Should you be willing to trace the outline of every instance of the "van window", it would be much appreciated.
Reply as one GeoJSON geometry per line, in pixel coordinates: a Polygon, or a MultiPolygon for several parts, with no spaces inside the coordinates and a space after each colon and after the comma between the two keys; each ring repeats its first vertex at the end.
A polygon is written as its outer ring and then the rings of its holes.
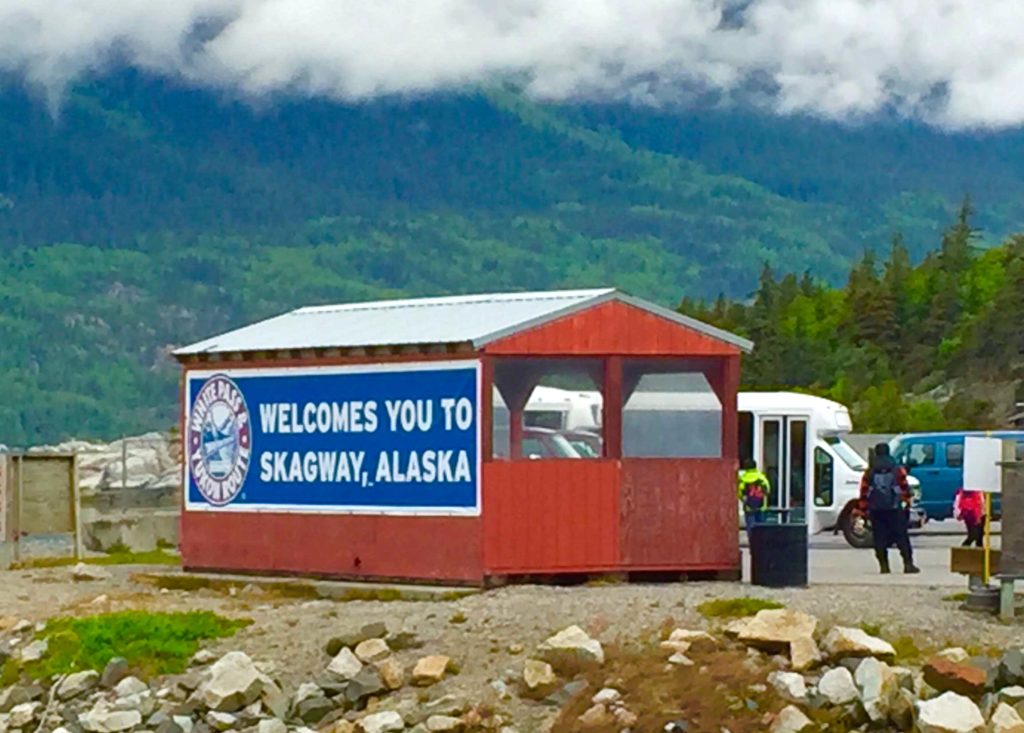
{"type": "Polygon", "coordinates": [[[931,443],[910,443],[907,455],[909,461],[912,465],[919,466],[927,466],[934,465],[935,459],[935,445],[931,443]]]}
{"type": "Polygon", "coordinates": [[[818,507],[828,507],[833,505],[834,469],[834,461],[831,455],[821,447],[816,447],[814,453],[815,457],[814,474],[814,505],[818,507]]]}
{"type": "Polygon", "coordinates": [[[946,463],[947,467],[958,468],[963,466],[964,446],[962,443],[945,443],[946,457],[946,463]]]}
{"type": "Polygon", "coordinates": [[[565,412],[558,410],[541,410],[526,410],[524,413],[524,424],[528,427],[534,427],[555,430],[560,430],[564,428],[565,420],[565,412]]]}

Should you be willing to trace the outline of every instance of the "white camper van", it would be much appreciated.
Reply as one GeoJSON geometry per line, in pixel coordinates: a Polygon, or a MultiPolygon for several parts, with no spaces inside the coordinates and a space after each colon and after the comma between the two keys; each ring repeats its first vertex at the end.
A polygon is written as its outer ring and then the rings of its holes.
{"type": "MultiPolygon", "coordinates": [[[[845,406],[824,398],[792,392],[741,392],[738,396],[739,437],[740,459],[752,457],[771,482],[770,507],[789,509],[806,520],[811,534],[830,529],[842,531],[850,544],[859,547],[871,546],[871,536],[866,527],[851,515],[858,500],[861,477],[867,468],[867,461],[843,439],[853,428],[849,412],[845,406]]],[[[914,524],[923,521],[915,509],[914,524]]],[[[912,486],[917,482],[911,477],[912,486]]]]}
{"type": "Polygon", "coordinates": [[[526,426],[562,431],[591,430],[599,431],[601,426],[601,393],[592,391],[574,391],[545,386],[537,386],[531,394],[524,411],[524,417],[526,426]]]}

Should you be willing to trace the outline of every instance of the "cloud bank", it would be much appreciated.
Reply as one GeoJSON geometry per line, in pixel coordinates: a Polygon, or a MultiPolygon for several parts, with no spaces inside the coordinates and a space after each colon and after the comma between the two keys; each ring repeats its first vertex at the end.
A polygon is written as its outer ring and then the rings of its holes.
{"type": "Polygon", "coordinates": [[[350,101],[386,95],[461,89],[502,80],[517,81],[534,97],[545,100],[594,99],[659,104],[699,92],[757,102],[781,113],[802,112],[840,120],[891,112],[949,128],[1008,127],[1024,124],[1024,1],[1015,0],[0,0],[0,71],[14,73],[56,101],[69,84],[124,64],[196,84],[259,96],[275,93],[314,95],[350,101]]]}

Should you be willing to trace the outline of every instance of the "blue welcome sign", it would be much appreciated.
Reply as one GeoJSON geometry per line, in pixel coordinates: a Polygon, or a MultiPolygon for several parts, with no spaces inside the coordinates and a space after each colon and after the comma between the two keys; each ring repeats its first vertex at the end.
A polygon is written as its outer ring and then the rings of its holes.
{"type": "Polygon", "coordinates": [[[479,365],[476,361],[393,365],[189,371],[186,388],[186,510],[337,512],[396,514],[479,514],[480,474],[479,365]]]}

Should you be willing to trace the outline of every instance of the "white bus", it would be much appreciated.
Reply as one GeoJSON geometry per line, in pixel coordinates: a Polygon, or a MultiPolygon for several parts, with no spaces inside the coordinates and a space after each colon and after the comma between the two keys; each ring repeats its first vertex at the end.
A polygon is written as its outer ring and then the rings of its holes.
{"type": "MultiPolygon", "coordinates": [[[[844,440],[853,427],[848,409],[843,405],[824,398],[792,392],[741,392],[738,396],[739,440],[740,460],[752,457],[771,482],[770,507],[789,510],[806,520],[811,534],[831,529],[842,532],[849,543],[857,547],[869,547],[872,541],[868,528],[853,516],[852,511],[858,502],[860,482],[867,465],[863,457],[844,440]]],[[[923,518],[915,507],[912,523],[918,524],[923,518]]],[[[911,477],[911,484],[916,489],[916,481],[911,477]]]]}

